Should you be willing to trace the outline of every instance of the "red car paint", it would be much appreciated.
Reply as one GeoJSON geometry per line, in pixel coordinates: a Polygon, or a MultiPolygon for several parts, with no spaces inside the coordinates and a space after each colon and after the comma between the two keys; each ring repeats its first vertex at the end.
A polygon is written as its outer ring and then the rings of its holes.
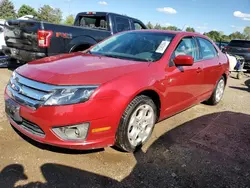
{"type": "MultiPolygon", "coordinates": [[[[152,32],[167,32],[176,34],[162,58],[156,62],[141,62],[104,57],[81,53],[76,53],[44,58],[27,64],[17,69],[17,73],[27,78],[41,82],[56,85],[78,85],[99,84],[100,86],[91,96],[89,100],[85,102],[77,104],[61,106],[42,106],[35,110],[22,106],[20,110],[21,116],[28,120],[37,124],[42,128],[46,135],[43,139],[28,132],[10,119],[11,124],[25,135],[39,142],[66,148],[79,149],[86,149],[99,148],[114,145],[116,132],[121,117],[128,104],[132,101],[134,97],[144,91],[149,90],[153,91],[159,95],[161,107],[160,112],[159,121],[177,113],[210,97],[215,87],[217,82],[223,74],[227,79],[229,66],[227,57],[214,45],[218,52],[218,56],[212,59],[195,62],[192,66],[185,66],[182,71],[175,66],[169,67],[168,63],[172,53],[182,38],[187,36],[207,38],[205,36],[195,33],[180,32],[160,31],[149,31],[152,32]],[[87,137],[85,141],[65,141],[56,136],[51,128],[57,126],[73,125],[83,122],[90,122],[90,126],[87,137]],[[98,132],[92,130],[105,127],[110,127],[110,129],[98,132]]],[[[5,99],[10,98],[5,91],[5,99]]],[[[145,30],[139,32],[150,32],[145,30]]]]}

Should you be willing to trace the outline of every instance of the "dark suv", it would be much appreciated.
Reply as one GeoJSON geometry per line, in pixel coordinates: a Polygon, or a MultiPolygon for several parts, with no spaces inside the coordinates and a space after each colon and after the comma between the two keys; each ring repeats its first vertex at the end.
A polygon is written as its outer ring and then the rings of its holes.
{"type": "Polygon", "coordinates": [[[224,48],[225,52],[226,52],[233,55],[238,55],[244,57],[245,61],[245,67],[243,68],[250,69],[250,40],[231,40],[231,42],[224,48]]]}

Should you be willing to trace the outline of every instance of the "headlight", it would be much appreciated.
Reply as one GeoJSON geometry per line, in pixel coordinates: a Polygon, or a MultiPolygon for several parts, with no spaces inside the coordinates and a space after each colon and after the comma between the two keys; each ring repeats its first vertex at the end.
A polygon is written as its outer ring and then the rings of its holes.
{"type": "Polygon", "coordinates": [[[97,86],[90,87],[76,88],[72,88],[56,89],[53,93],[44,104],[44,105],[48,106],[57,105],[61,105],[74,104],[86,101],[87,100],[88,100],[91,95],[97,87],[97,86]]]}
{"type": "Polygon", "coordinates": [[[87,136],[88,131],[89,127],[89,123],[82,123],[84,124],[72,125],[74,126],[57,127],[52,129],[56,135],[63,139],[64,140],[84,140],[87,136]]]}

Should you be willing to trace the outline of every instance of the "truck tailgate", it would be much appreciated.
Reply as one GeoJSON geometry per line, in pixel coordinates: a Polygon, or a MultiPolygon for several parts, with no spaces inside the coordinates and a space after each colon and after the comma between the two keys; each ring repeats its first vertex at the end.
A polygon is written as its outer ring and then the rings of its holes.
{"type": "Polygon", "coordinates": [[[6,23],[4,31],[6,45],[11,48],[15,48],[23,50],[32,51],[39,51],[42,50],[38,48],[37,33],[37,31],[40,27],[40,23],[38,22],[33,21],[29,20],[10,20],[6,23]]]}

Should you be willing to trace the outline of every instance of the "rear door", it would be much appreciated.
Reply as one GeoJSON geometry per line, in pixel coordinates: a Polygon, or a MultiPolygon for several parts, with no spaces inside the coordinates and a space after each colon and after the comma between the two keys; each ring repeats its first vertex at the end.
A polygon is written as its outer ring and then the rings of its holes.
{"type": "Polygon", "coordinates": [[[167,71],[166,83],[168,83],[167,88],[167,93],[165,99],[165,103],[167,108],[163,114],[167,116],[172,115],[180,111],[185,109],[194,104],[196,104],[197,100],[197,96],[198,96],[202,93],[201,86],[203,82],[203,63],[198,60],[199,56],[198,47],[196,41],[193,37],[183,37],[172,54],[167,71]],[[179,55],[191,55],[194,59],[194,64],[191,66],[175,66],[173,59],[179,55]]]}
{"type": "Polygon", "coordinates": [[[201,94],[203,95],[199,96],[200,100],[206,99],[208,95],[210,95],[213,90],[215,85],[218,80],[222,75],[221,74],[223,70],[223,68],[222,64],[219,60],[218,51],[210,41],[204,38],[196,37],[199,46],[199,50],[200,54],[199,58],[199,62],[203,64],[204,80],[201,87],[203,89],[201,94]]]}

